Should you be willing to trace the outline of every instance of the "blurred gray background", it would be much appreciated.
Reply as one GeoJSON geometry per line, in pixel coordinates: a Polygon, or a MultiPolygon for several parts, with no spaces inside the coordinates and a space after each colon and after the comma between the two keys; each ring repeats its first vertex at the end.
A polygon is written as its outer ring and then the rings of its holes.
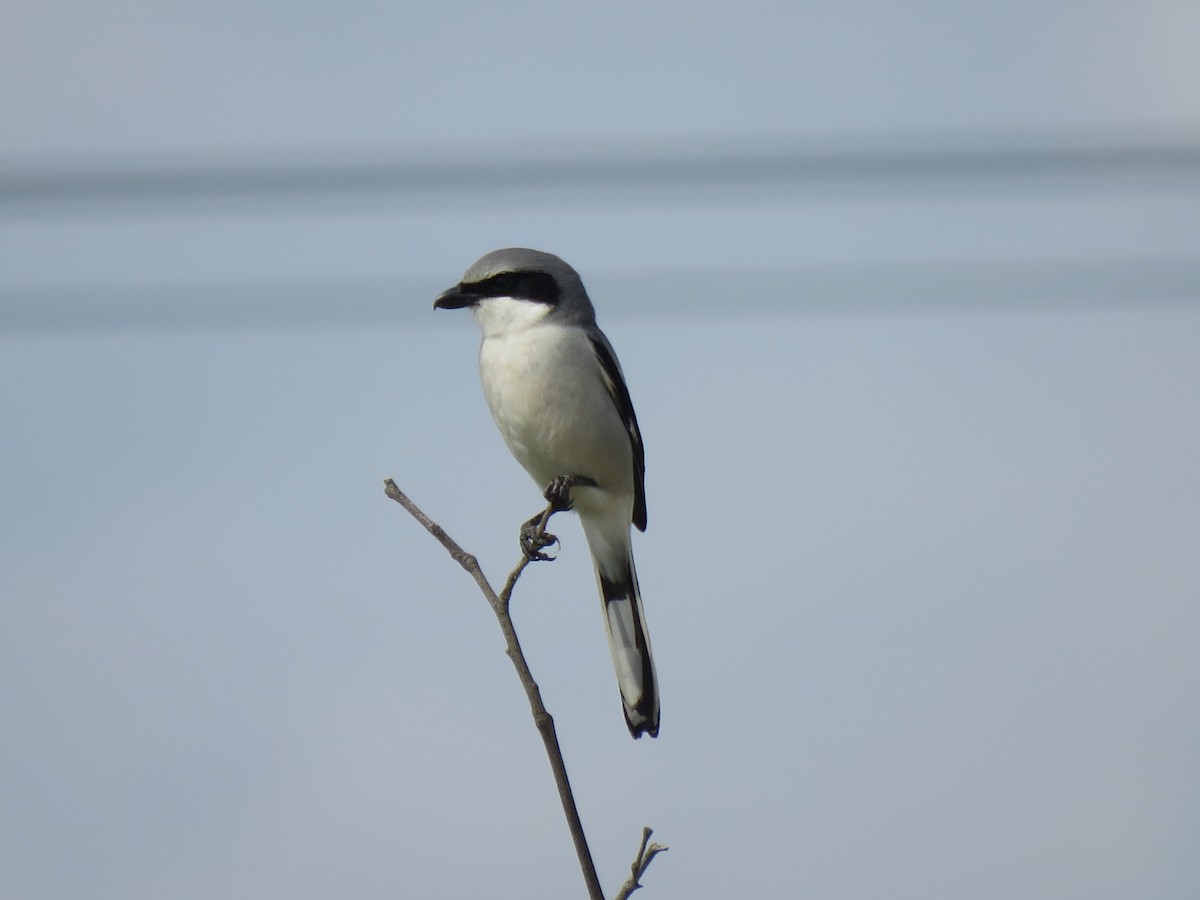
{"type": "Polygon", "coordinates": [[[611,894],[625,874],[643,823],[672,848],[647,875],[645,898],[1193,898],[1200,895],[1200,562],[1197,511],[1200,506],[1200,7],[1185,2],[596,4],[13,3],[0,39],[0,898],[567,897],[584,893],[540,744],[491,615],[467,577],[381,489],[389,475],[501,580],[517,559],[516,530],[541,499],[494,432],[476,378],[477,331],[469,316],[433,312],[431,300],[484,251],[518,244],[558,252],[581,272],[624,367],[646,439],[649,530],[634,541],[664,696],[662,738],[631,742],[623,723],[582,533],[565,517],[560,560],[528,570],[516,598],[516,622],[557,724],[602,878],[611,894]]]}

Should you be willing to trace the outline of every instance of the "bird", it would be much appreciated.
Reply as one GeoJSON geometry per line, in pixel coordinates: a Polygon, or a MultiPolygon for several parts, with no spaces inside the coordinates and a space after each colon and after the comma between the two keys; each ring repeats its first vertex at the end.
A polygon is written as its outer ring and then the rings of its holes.
{"type": "MultiPolygon", "coordinates": [[[[485,254],[468,268],[459,282],[436,297],[434,309],[470,309],[482,332],[478,363],[484,395],[495,424],[512,454],[556,507],[577,512],[592,558],[626,724],[633,738],[659,735],[660,705],[656,672],[632,551],[631,526],[646,531],[645,450],[627,385],[612,345],[597,324],[594,308],[578,272],[557,255],[527,248],[505,248],[485,254]]],[[[538,552],[555,538],[532,543],[528,526],[522,533],[522,548],[532,559],[548,558],[538,552]]]]}

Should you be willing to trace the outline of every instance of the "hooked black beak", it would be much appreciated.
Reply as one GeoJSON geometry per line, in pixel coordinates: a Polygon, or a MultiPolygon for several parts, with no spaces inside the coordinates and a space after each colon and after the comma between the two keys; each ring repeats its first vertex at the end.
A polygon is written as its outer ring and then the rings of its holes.
{"type": "Polygon", "coordinates": [[[434,303],[434,309],[458,309],[474,305],[479,300],[476,296],[463,292],[461,284],[448,289],[438,296],[434,303]]]}

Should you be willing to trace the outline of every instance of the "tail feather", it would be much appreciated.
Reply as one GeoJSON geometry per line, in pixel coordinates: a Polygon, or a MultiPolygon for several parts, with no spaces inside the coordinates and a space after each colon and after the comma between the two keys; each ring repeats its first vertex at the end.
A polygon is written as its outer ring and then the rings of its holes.
{"type": "Polygon", "coordinates": [[[617,578],[611,578],[597,566],[597,575],[604,607],[605,623],[627,724],[632,736],[639,739],[643,733],[655,738],[659,732],[660,710],[656,675],[642,603],[631,554],[627,564],[621,567],[617,578]]]}

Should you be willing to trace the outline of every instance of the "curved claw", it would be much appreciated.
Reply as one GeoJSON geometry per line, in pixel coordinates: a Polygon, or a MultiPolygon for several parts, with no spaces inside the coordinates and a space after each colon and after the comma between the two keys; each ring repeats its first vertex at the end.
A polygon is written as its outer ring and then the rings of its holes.
{"type": "Polygon", "coordinates": [[[551,561],[557,557],[541,552],[546,548],[557,545],[559,542],[556,536],[547,532],[538,533],[535,522],[525,524],[521,529],[519,541],[522,553],[531,561],[551,561]]]}

